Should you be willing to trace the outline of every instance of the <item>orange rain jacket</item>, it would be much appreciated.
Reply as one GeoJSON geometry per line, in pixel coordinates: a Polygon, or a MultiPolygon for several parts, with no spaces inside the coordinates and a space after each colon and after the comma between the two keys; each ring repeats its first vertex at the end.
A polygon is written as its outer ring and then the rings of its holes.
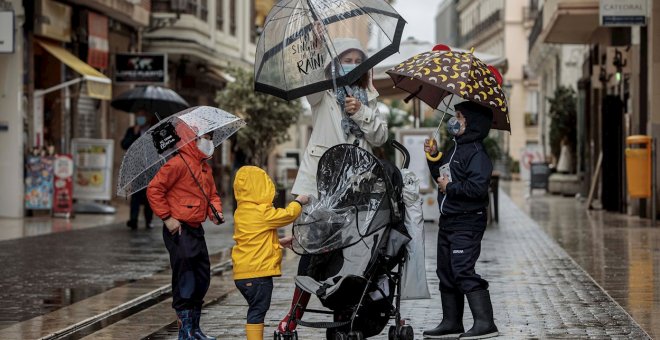
{"type": "Polygon", "coordinates": [[[148,185],[147,196],[153,212],[163,220],[172,217],[192,227],[197,227],[208,218],[213,217],[213,213],[199,187],[191,175],[186,163],[190,168],[217,211],[222,213],[222,205],[218,195],[211,169],[206,161],[207,157],[198,149],[196,144],[195,133],[182,123],[175,128],[182,140],[178,142],[179,155],[174,155],[158,172],[148,185]]]}
{"type": "Polygon", "coordinates": [[[284,227],[293,222],[300,214],[302,210],[301,204],[296,201],[291,202],[286,208],[275,208],[272,203],[275,195],[275,187],[271,179],[265,171],[255,166],[243,166],[236,172],[233,188],[238,205],[234,215],[234,239],[236,243],[232,250],[233,276],[235,280],[281,275],[282,247],[279,242],[277,228],[284,227]]]}

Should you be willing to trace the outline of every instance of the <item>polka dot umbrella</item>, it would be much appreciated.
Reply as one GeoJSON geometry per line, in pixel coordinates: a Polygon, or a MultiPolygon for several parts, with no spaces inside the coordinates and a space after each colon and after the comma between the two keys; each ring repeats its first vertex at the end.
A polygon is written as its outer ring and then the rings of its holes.
{"type": "Polygon", "coordinates": [[[472,52],[461,52],[451,51],[446,45],[437,45],[433,51],[420,53],[406,60],[386,72],[393,79],[394,86],[412,94],[408,98],[416,97],[423,101],[433,108],[437,108],[446,96],[455,95],[490,108],[493,113],[493,129],[511,131],[507,100],[501,86],[502,78],[498,71],[492,66],[487,65],[476,57],[472,52]]]}

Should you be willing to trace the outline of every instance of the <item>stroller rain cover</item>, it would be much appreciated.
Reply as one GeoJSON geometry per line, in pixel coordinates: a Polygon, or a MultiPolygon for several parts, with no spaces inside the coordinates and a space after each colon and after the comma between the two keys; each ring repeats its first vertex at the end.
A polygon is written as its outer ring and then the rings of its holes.
{"type": "Polygon", "coordinates": [[[388,223],[402,221],[400,206],[391,183],[380,161],[368,151],[349,144],[341,144],[326,151],[320,160],[317,172],[317,185],[320,196],[303,207],[303,212],[293,225],[293,251],[299,254],[321,254],[348,247],[358,242],[363,238],[385,227],[388,223]]]}

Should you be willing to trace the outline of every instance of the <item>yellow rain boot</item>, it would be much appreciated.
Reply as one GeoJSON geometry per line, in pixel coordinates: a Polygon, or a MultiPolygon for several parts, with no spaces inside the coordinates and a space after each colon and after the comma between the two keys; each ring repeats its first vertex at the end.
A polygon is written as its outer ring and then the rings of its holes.
{"type": "Polygon", "coordinates": [[[245,326],[246,332],[246,336],[247,340],[263,340],[264,323],[261,324],[246,324],[245,326]]]}

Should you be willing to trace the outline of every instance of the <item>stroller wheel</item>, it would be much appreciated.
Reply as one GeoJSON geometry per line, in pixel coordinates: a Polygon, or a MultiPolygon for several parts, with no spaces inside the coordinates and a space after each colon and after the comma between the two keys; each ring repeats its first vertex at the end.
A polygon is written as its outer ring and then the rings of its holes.
{"type": "Polygon", "coordinates": [[[414,338],[414,332],[413,328],[409,325],[406,325],[402,326],[400,331],[399,338],[401,340],[413,340],[414,338]]]}
{"type": "Polygon", "coordinates": [[[348,333],[348,339],[351,340],[363,340],[364,338],[361,332],[359,331],[352,331],[348,333]]]}
{"type": "Polygon", "coordinates": [[[391,326],[389,327],[388,336],[388,340],[397,340],[396,327],[397,326],[391,326]]]}
{"type": "Polygon", "coordinates": [[[349,338],[347,334],[343,332],[337,332],[336,331],[334,340],[348,340],[349,338]]]}
{"type": "Polygon", "coordinates": [[[298,340],[298,338],[297,331],[293,330],[295,331],[283,333],[279,333],[278,331],[274,331],[273,340],[298,340]]]}

